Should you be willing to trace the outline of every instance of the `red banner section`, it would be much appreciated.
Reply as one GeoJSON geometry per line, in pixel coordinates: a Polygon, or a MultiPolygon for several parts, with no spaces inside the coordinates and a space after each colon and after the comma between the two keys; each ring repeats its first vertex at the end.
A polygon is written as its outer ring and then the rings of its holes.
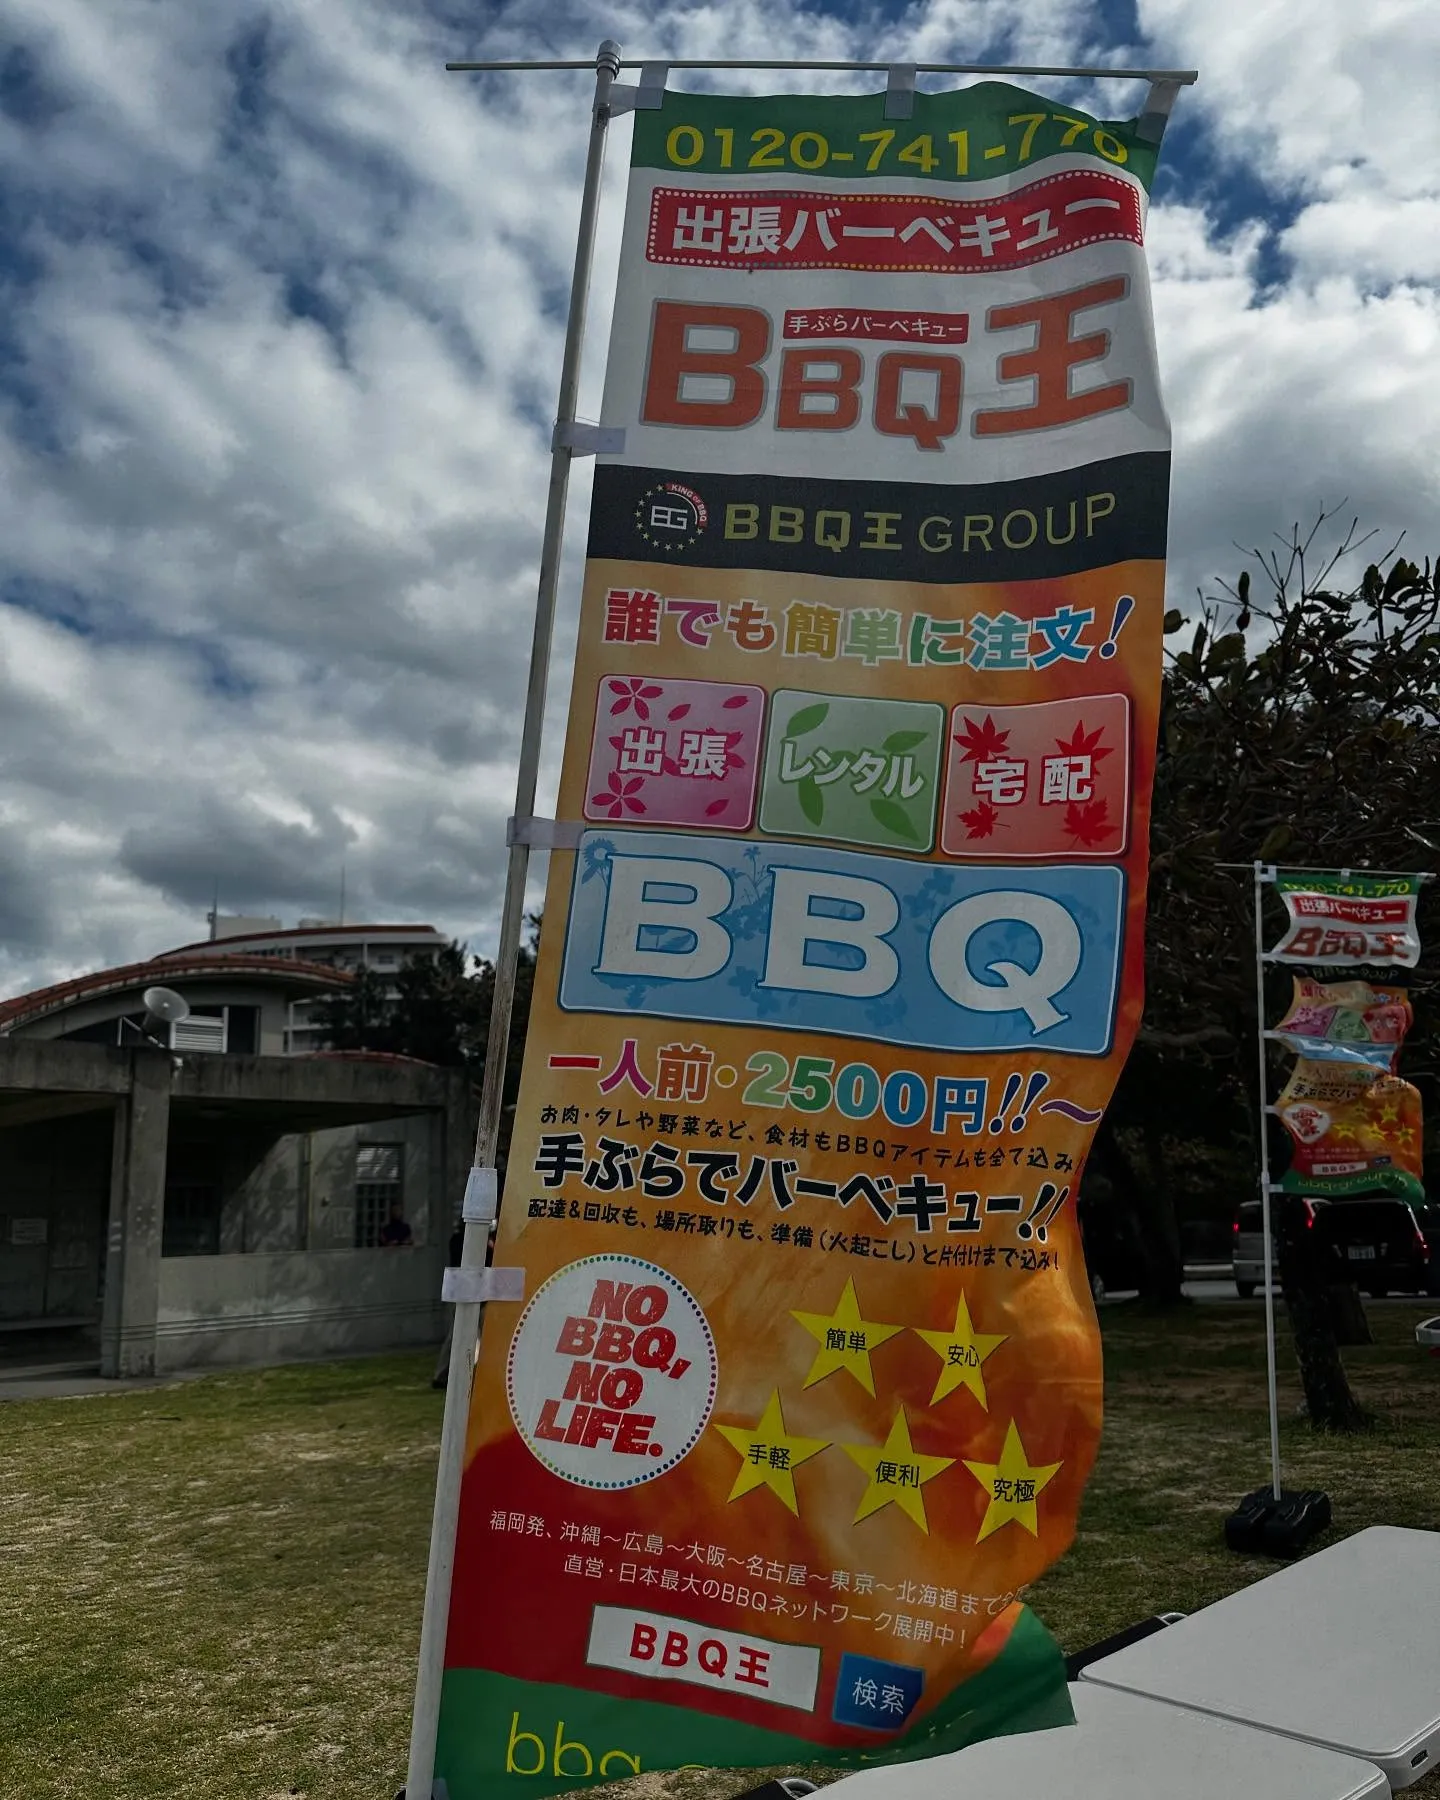
{"type": "Polygon", "coordinates": [[[1135,183],[1097,170],[1075,170],[1036,181],[1005,195],[975,201],[812,188],[803,190],[656,188],[652,198],[646,253],[648,262],[732,269],[770,267],[942,273],[970,273],[1021,268],[1098,242],[1143,242],[1139,197],[1135,183]]]}

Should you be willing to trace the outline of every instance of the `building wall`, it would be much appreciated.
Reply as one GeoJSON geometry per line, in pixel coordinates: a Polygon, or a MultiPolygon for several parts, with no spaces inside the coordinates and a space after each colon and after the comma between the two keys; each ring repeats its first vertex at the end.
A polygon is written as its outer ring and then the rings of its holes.
{"type": "Polygon", "coordinates": [[[434,1344],[444,1331],[439,1294],[444,1257],[441,1245],[397,1249],[278,1252],[161,1259],[156,1343],[156,1373],[206,1366],[231,1366],[350,1354],[365,1350],[434,1344]]]}
{"type": "Polygon", "coordinates": [[[107,1106],[94,1112],[0,1130],[0,1325],[51,1320],[92,1320],[98,1317],[105,1218],[108,1205],[114,1112],[107,1106]]]}
{"type": "MultiPolygon", "coordinates": [[[[49,1116],[31,1123],[0,1123],[0,1328],[36,1327],[58,1318],[97,1327],[102,1366],[109,1375],[145,1374],[199,1364],[263,1362],[433,1342],[443,1330],[440,1283],[451,1219],[458,1208],[474,1139],[474,1095],[464,1074],[408,1064],[195,1055],[177,1069],[167,1056],[82,1043],[0,1039],[0,1089],[12,1117],[43,1108],[49,1116]],[[413,1240],[403,1247],[356,1247],[356,1160],[366,1145],[394,1145],[399,1157],[400,1195],[413,1240]],[[279,1133],[281,1122],[396,1107],[425,1109],[312,1133],[279,1133]]],[[[372,1170],[374,1217],[390,1194],[372,1170]]]]}
{"type": "Polygon", "coordinates": [[[238,1150],[230,1166],[238,1179],[224,1196],[220,1255],[162,1256],[156,1350],[157,1371],[222,1364],[261,1363],[435,1342],[444,1332],[439,1293],[447,1236],[446,1122],[439,1116],[416,1116],[274,1139],[252,1160],[238,1150]],[[366,1143],[401,1146],[403,1210],[413,1234],[412,1245],[394,1248],[355,1248],[357,1150],[366,1143]]]}

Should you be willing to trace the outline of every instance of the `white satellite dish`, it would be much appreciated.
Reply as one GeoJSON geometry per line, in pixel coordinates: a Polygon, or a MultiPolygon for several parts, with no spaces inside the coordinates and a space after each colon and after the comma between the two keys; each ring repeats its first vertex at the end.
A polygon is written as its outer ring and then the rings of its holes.
{"type": "Polygon", "coordinates": [[[153,986],[144,990],[142,998],[146,1011],[147,1018],[169,1025],[181,1022],[189,1016],[191,1009],[189,1003],[176,991],[160,986],[153,986]]]}

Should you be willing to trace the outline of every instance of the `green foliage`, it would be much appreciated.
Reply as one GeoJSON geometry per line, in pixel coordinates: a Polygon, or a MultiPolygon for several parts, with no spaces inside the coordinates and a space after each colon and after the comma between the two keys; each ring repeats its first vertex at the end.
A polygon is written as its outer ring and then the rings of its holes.
{"type": "MultiPolygon", "coordinates": [[[[494,965],[454,940],[433,957],[408,957],[391,981],[369,969],[358,971],[352,985],[316,1004],[316,1018],[323,1028],[328,1049],[363,1050],[408,1056],[442,1066],[468,1068],[478,1083],[483,1074],[494,992],[494,965]]],[[[540,922],[538,915],[530,920],[531,939],[520,951],[507,1066],[506,1101],[513,1104],[518,1082],[532,988],[540,922]]]]}

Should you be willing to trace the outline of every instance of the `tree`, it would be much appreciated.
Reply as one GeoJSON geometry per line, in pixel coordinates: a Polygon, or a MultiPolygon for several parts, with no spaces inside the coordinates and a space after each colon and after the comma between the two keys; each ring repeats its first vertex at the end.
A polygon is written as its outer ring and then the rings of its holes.
{"type": "MultiPolygon", "coordinates": [[[[434,956],[408,956],[393,979],[393,989],[371,969],[361,968],[350,985],[317,1003],[315,1015],[329,1049],[374,1051],[409,1056],[442,1066],[467,1068],[477,1084],[483,1079],[487,1033],[494,988],[494,965],[454,940],[434,956]]],[[[540,920],[532,916],[530,942],[520,950],[505,1096],[513,1104],[525,1038],[540,920]]]]}
{"type": "MultiPolygon", "coordinates": [[[[1440,848],[1440,607],[1433,570],[1392,555],[1368,567],[1355,586],[1340,581],[1342,566],[1363,544],[1352,527],[1332,549],[1316,557],[1324,517],[1303,539],[1297,529],[1275,552],[1252,551],[1264,590],[1257,599],[1249,569],[1217,596],[1202,596],[1197,621],[1167,614],[1167,636],[1194,631],[1166,668],[1153,811],[1145,1023],[1116,1095],[1110,1121],[1116,1139],[1148,1134],[1154,1207],[1164,1209],[1170,1148],[1204,1123],[1216,1144],[1238,1144],[1266,1125],[1254,1116],[1255,992],[1250,864],[1257,859],[1327,867],[1434,868],[1440,848]]],[[[1415,1047],[1407,1056],[1405,1072],[1424,1089],[1433,1086],[1437,980],[1417,970],[1409,984],[1416,1011],[1415,1047]]],[[[1330,1369],[1311,1397],[1315,1422],[1349,1429],[1354,1423],[1334,1377],[1339,1358],[1307,1341],[1301,1365],[1330,1369]]],[[[1291,1320],[1301,1337],[1315,1309],[1301,1304],[1291,1320]]],[[[1277,1016],[1280,984],[1267,999],[1267,1017],[1277,1016]]],[[[1154,1222],[1141,1218],[1142,1233],[1156,1238],[1154,1222]]]]}

